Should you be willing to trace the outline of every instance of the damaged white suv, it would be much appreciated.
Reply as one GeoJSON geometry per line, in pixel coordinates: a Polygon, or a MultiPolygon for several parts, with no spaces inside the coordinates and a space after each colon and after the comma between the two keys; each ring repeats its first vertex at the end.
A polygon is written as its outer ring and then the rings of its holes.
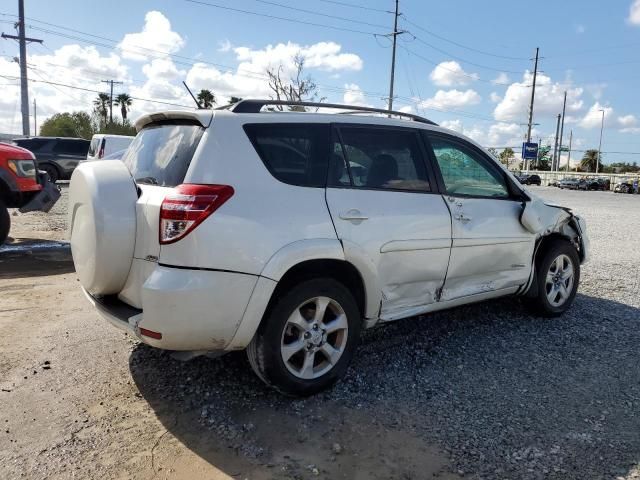
{"type": "MultiPolygon", "coordinates": [[[[246,100],[222,110],[178,111],[148,114],[135,122],[139,133],[121,161],[91,162],[78,166],[71,180],[69,205],[71,246],[77,273],[88,298],[103,317],[153,347],[198,353],[246,349],[251,364],[261,380],[287,394],[308,395],[330,386],[344,374],[356,348],[361,330],[377,324],[507,295],[522,295],[543,316],[561,315],[573,302],[589,247],[583,220],[566,208],[548,205],[532,195],[486,151],[469,139],[420,117],[395,112],[391,119],[372,109],[322,104],[323,109],[342,107],[342,114],[264,111],[271,105],[293,107],[283,102],[246,100]]],[[[295,104],[297,110],[310,104],[295,104]]]]}

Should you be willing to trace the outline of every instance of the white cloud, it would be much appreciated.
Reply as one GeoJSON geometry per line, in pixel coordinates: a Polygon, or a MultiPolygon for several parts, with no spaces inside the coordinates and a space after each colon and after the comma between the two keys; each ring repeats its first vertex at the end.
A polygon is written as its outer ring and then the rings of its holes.
{"type": "Polygon", "coordinates": [[[492,92],[490,95],[490,98],[491,102],[496,103],[500,102],[502,99],[502,97],[498,94],[496,92],[492,92]]]}
{"type": "Polygon", "coordinates": [[[640,25],[640,0],[634,0],[630,7],[629,13],[628,22],[634,25],[640,25]]]}
{"type": "Polygon", "coordinates": [[[510,82],[510,78],[509,77],[505,72],[501,72],[496,78],[491,81],[494,85],[505,85],[509,83],[510,82]]]}
{"type": "Polygon", "coordinates": [[[440,109],[458,108],[473,105],[480,103],[481,99],[480,95],[475,91],[471,89],[464,91],[454,89],[452,90],[438,90],[432,98],[427,99],[420,103],[420,106],[424,108],[440,109]]]}
{"type": "Polygon", "coordinates": [[[586,27],[585,26],[581,24],[577,24],[576,26],[575,24],[575,30],[577,34],[581,34],[585,33],[586,29],[586,27]]]}
{"type": "MultiPolygon", "coordinates": [[[[92,101],[98,93],[83,90],[107,91],[108,87],[100,80],[112,78],[124,81],[125,85],[116,87],[114,94],[124,91],[131,82],[127,68],[116,53],[101,55],[95,47],[70,44],[62,47],[49,54],[41,55],[29,55],[27,62],[30,67],[29,76],[30,80],[29,91],[30,101],[37,100],[38,125],[42,125],[44,120],[56,113],[81,110],[89,112],[93,109],[92,101]],[[44,83],[49,82],[68,85],[75,88],[44,83]]],[[[9,79],[0,79],[1,83],[9,83],[14,85],[3,85],[0,97],[0,132],[21,134],[19,81],[12,79],[19,76],[18,64],[8,59],[0,58],[0,75],[7,75],[9,79]]],[[[33,118],[31,124],[33,130],[33,118]]]]}
{"type": "Polygon", "coordinates": [[[620,116],[617,120],[621,127],[632,127],[636,125],[637,123],[637,119],[634,115],[628,114],[630,115],[620,116]]]}
{"type": "Polygon", "coordinates": [[[465,72],[458,62],[452,61],[445,61],[438,64],[430,74],[430,78],[435,85],[445,87],[450,87],[460,85],[466,85],[479,78],[477,74],[465,72]]]}
{"type": "Polygon", "coordinates": [[[343,96],[343,102],[348,105],[357,105],[366,106],[365,97],[360,87],[356,84],[345,84],[344,87],[346,90],[343,96]]]}
{"type": "Polygon", "coordinates": [[[182,37],[171,29],[170,21],[159,11],[149,11],[145,16],[145,23],[141,32],[125,34],[122,40],[118,45],[123,57],[130,60],[139,61],[143,61],[153,58],[161,57],[168,53],[174,53],[180,50],[184,46],[185,42],[182,37]]]}
{"type": "Polygon", "coordinates": [[[441,127],[445,128],[461,133],[464,131],[462,121],[458,119],[453,119],[455,120],[446,120],[441,122],[440,125],[441,127]]]}
{"type": "MultiPolygon", "coordinates": [[[[567,113],[580,111],[583,107],[583,101],[581,97],[584,92],[583,88],[577,87],[572,88],[567,85],[552,81],[549,76],[539,73],[537,77],[534,116],[553,116],[562,111],[564,91],[567,91],[567,113]]],[[[531,94],[530,86],[533,80],[533,75],[528,71],[524,73],[522,82],[515,82],[508,87],[503,98],[494,109],[494,119],[504,121],[516,121],[525,118],[528,112],[531,94]]]]}
{"type": "Polygon", "coordinates": [[[225,38],[225,40],[219,42],[219,45],[218,52],[226,53],[232,50],[233,46],[229,40],[225,38]]]}
{"type": "Polygon", "coordinates": [[[406,105],[399,108],[398,111],[405,113],[410,114],[414,113],[414,110],[412,106],[410,105],[406,105]]]}
{"type": "Polygon", "coordinates": [[[301,55],[304,59],[306,68],[323,70],[332,72],[337,71],[360,71],[363,66],[363,61],[358,55],[351,53],[341,53],[342,46],[334,42],[320,42],[306,47],[289,41],[287,44],[281,43],[274,46],[269,44],[265,49],[253,50],[248,47],[236,47],[234,51],[239,61],[246,64],[251,64],[255,71],[264,72],[267,68],[276,67],[282,64],[284,73],[293,73],[294,66],[292,60],[297,55],[301,55]]]}
{"type": "Polygon", "coordinates": [[[612,107],[601,105],[598,101],[590,107],[588,111],[579,123],[580,127],[587,129],[599,128],[601,126],[602,118],[602,110],[604,110],[604,117],[606,122],[608,118],[612,116],[614,111],[612,107]]]}
{"type": "Polygon", "coordinates": [[[142,70],[145,75],[151,80],[160,80],[173,81],[185,75],[186,71],[178,69],[170,58],[158,58],[152,60],[150,63],[143,65],[142,70]]]}
{"type": "Polygon", "coordinates": [[[624,133],[639,134],[640,134],[640,127],[628,127],[620,130],[620,132],[624,133]]]}

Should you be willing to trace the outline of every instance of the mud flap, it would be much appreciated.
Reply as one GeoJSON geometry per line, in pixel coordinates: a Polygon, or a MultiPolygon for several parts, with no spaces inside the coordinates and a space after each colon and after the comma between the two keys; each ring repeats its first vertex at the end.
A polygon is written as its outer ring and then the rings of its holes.
{"type": "Polygon", "coordinates": [[[53,206],[61,196],[59,188],[54,184],[50,182],[46,182],[43,189],[30,200],[29,202],[19,209],[19,212],[24,213],[35,211],[49,212],[53,206]]]}

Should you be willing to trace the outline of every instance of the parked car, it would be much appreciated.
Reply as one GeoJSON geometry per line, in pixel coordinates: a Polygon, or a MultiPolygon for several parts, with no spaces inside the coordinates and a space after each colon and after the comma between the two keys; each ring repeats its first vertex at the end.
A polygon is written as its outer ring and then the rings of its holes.
{"type": "Polygon", "coordinates": [[[0,245],[4,244],[10,231],[11,218],[7,208],[19,208],[23,211],[41,210],[48,211],[59,197],[59,193],[56,188],[46,182],[46,173],[39,176],[34,155],[28,150],[12,145],[0,143],[0,245]]]}
{"type": "Polygon", "coordinates": [[[101,134],[95,134],[92,138],[88,151],[86,155],[86,160],[95,160],[102,159],[115,153],[127,149],[134,137],[130,136],[101,134]]]}
{"type": "Polygon", "coordinates": [[[76,270],[87,298],[104,318],[152,347],[197,353],[246,349],[251,366],[264,382],[289,395],[309,395],[328,387],[345,374],[363,328],[483,300],[520,294],[543,316],[559,316],[572,304],[589,247],[584,221],[567,208],[549,205],[529,192],[484,149],[466,137],[417,116],[395,112],[400,118],[387,118],[389,111],[324,104],[311,105],[376,113],[369,115],[262,111],[268,105],[309,106],[309,103],[245,100],[223,110],[173,111],[144,115],[135,123],[139,133],[121,161],[85,162],[73,173],[69,196],[71,248],[76,270]]]}
{"type": "Polygon", "coordinates": [[[634,193],[634,181],[637,182],[637,180],[631,179],[630,178],[622,180],[615,185],[614,190],[615,193],[634,193]]]}
{"type": "Polygon", "coordinates": [[[525,174],[521,175],[517,175],[516,177],[520,182],[521,183],[525,185],[535,185],[540,186],[542,182],[540,176],[539,176],[535,174],[525,174]]]}
{"type": "Polygon", "coordinates": [[[586,180],[586,190],[595,190],[610,191],[610,180],[607,178],[592,178],[586,180]]]}
{"type": "Polygon", "coordinates": [[[49,177],[50,181],[54,183],[59,180],[69,180],[73,171],[81,160],[85,159],[89,148],[89,141],[79,138],[45,137],[29,137],[27,138],[18,138],[13,140],[13,144],[31,151],[35,156],[37,161],[38,169],[46,172],[49,177]]]}
{"type": "Polygon", "coordinates": [[[577,190],[580,186],[580,182],[578,179],[574,178],[564,178],[557,183],[557,186],[562,189],[572,189],[577,190]]]}

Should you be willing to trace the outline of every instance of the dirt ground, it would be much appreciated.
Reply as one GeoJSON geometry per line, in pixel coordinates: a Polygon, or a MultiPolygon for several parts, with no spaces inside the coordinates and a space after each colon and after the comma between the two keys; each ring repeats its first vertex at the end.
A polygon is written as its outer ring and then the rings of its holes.
{"type": "MultiPolygon", "coordinates": [[[[607,216],[612,204],[593,205],[586,218],[604,232],[592,236],[594,255],[613,250],[606,264],[626,270],[635,268],[629,285],[595,267],[584,267],[582,293],[576,301],[575,316],[553,325],[528,316],[516,300],[505,300],[436,315],[426,332],[419,330],[421,320],[407,320],[367,336],[348,375],[334,390],[306,400],[290,400],[270,391],[254,376],[242,351],[215,359],[202,357],[185,363],[143,345],[99,319],[80,291],[65,238],[66,194],[50,214],[13,215],[12,242],[0,251],[0,479],[272,479],[326,479],[591,478],[640,478],[638,339],[638,229],[635,234],[636,252],[620,254],[614,240],[629,241],[628,214],[619,221],[607,216]],[[618,342],[609,342],[608,323],[580,324],[591,315],[625,325],[618,342]],[[546,431],[537,434],[536,423],[559,426],[546,448],[546,431]],[[532,379],[551,386],[539,395],[523,383],[532,379]],[[603,378],[588,360],[595,355],[602,364],[603,378]],[[548,362],[563,365],[557,376],[548,362]],[[597,343],[600,333],[608,343],[597,343]]],[[[595,196],[614,202],[613,194],[592,192],[564,192],[570,205],[590,205],[595,196]]],[[[637,223],[640,201],[635,201],[632,213],[637,223]]],[[[561,193],[543,189],[551,198],[561,193]]]]}

